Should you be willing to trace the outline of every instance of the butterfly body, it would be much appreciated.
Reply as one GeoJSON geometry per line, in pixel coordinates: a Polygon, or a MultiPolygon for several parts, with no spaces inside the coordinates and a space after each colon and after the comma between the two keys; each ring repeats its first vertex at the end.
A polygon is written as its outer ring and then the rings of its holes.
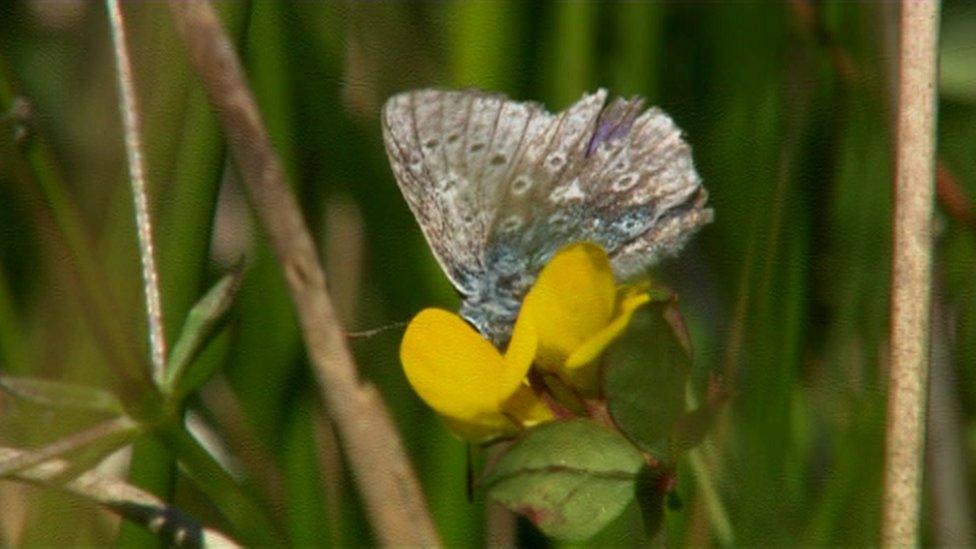
{"type": "Polygon", "coordinates": [[[644,110],[642,99],[616,99],[606,106],[606,90],[597,90],[558,114],[549,113],[538,103],[513,101],[501,95],[475,91],[418,90],[389,98],[383,110],[383,128],[386,147],[397,182],[442,268],[462,297],[461,315],[499,346],[507,341],[522,300],[541,268],[562,245],[576,241],[593,241],[609,252],[617,278],[631,278],[662,258],[675,254],[695,231],[712,219],[712,211],[704,206],[708,196],[692,163],[690,148],[671,119],[656,107],[644,110]]]}

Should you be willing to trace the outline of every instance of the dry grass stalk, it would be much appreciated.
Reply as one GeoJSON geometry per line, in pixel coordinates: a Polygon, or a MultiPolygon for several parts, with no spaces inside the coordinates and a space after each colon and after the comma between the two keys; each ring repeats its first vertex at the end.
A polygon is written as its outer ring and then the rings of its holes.
{"type": "Polygon", "coordinates": [[[918,0],[901,3],[894,222],[894,240],[891,305],[891,357],[885,459],[882,528],[882,541],[885,546],[917,545],[922,460],[924,443],[924,418],[928,370],[931,291],[932,219],[934,190],[937,53],[939,3],[935,0],[918,0]]]}
{"type": "MultiPolygon", "coordinates": [[[[238,547],[237,543],[221,533],[201,526],[188,516],[151,494],[119,480],[104,477],[91,471],[65,481],[65,475],[71,473],[72,468],[70,462],[60,459],[52,459],[15,473],[14,477],[20,480],[55,487],[97,504],[128,519],[145,525],[153,532],[164,535],[178,546],[238,547]]],[[[0,447],[0,461],[30,461],[31,453],[16,449],[0,447]]]]}
{"type": "Polygon", "coordinates": [[[217,113],[250,200],[269,235],[295,303],[307,352],[318,379],[322,397],[338,429],[342,444],[378,538],[383,544],[438,545],[439,541],[417,479],[389,413],[377,390],[359,379],[346,340],[326,288],[326,278],[311,236],[286,178],[282,163],[273,148],[238,58],[209,3],[174,0],[170,5],[179,30],[185,41],[192,65],[200,78],[217,113]]]}

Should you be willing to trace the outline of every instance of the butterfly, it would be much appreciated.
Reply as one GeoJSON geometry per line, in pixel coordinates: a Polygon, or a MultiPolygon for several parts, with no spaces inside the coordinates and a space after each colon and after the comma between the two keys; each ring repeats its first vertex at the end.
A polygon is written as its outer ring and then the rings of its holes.
{"type": "Polygon", "coordinates": [[[607,105],[607,91],[600,88],[559,113],[549,113],[540,103],[515,101],[501,94],[473,90],[453,91],[426,89],[401,93],[388,99],[381,114],[385,146],[396,181],[440,265],[461,297],[460,315],[498,346],[507,342],[522,299],[543,266],[560,247],[574,241],[593,241],[607,250],[616,276],[622,280],[635,276],[664,257],[675,255],[697,229],[713,220],[713,211],[706,207],[707,195],[681,132],[669,116],[654,106],[645,111],[643,98],[616,98],[607,105]]]}

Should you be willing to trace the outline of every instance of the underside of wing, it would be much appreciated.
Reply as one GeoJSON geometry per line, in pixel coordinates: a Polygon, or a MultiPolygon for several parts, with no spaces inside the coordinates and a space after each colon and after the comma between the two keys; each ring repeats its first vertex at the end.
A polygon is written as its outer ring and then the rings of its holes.
{"type": "Polygon", "coordinates": [[[555,117],[536,104],[510,101],[503,96],[474,90],[460,91],[418,90],[397,95],[388,100],[383,110],[383,128],[386,147],[397,182],[438,261],[457,289],[466,296],[476,293],[485,268],[484,253],[493,219],[522,144],[538,131],[543,131],[555,117]]]}
{"type": "MultiPolygon", "coordinates": [[[[698,229],[712,220],[712,210],[706,208],[707,194],[693,163],[690,146],[683,140],[681,131],[667,114],[654,106],[641,114],[624,106],[640,102],[636,100],[628,102],[618,99],[616,104],[607,109],[606,125],[615,125],[615,133],[593,146],[582,170],[573,179],[581,182],[586,198],[584,207],[591,213],[583,225],[583,236],[602,244],[610,255],[616,274],[623,279],[632,277],[663,258],[674,255],[698,229]]],[[[565,200],[554,188],[554,201],[565,200]]]]}
{"type": "Polygon", "coordinates": [[[480,294],[464,301],[468,317],[488,330],[513,322],[521,299],[544,264],[567,242],[594,241],[609,253],[617,278],[631,278],[662,258],[676,253],[696,230],[711,220],[713,212],[706,207],[707,194],[694,167],[690,148],[671,118],[655,107],[644,111],[642,99],[616,99],[605,106],[606,92],[601,90],[582,99],[555,117],[555,121],[523,144],[489,231],[484,263],[487,277],[480,294]]]}
{"type": "Polygon", "coordinates": [[[692,163],[691,150],[671,118],[655,107],[644,111],[642,99],[617,99],[604,108],[605,94],[602,90],[581,100],[559,115],[549,131],[523,150],[515,176],[509,183],[489,236],[488,262],[493,271],[537,272],[558,248],[572,241],[591,240],[608,250],[619,278],[629,278],[662,258],[674,254],[698,228],[711,220],[712,212],[704,206],[708,196],[692,163]]]}

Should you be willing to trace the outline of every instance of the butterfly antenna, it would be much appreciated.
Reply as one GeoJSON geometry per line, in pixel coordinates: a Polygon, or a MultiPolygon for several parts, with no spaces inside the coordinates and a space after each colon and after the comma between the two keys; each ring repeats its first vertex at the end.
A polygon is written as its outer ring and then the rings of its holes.
{"type": "Polygon", "coordinates": [[[400,328],[406,325],[407,321],[399,321],[376,328],[362,331],[347,331],[346,334],[347,338],[352,339],[362,339],[372,337],[386,331],[393,329],[400,328]]]}

